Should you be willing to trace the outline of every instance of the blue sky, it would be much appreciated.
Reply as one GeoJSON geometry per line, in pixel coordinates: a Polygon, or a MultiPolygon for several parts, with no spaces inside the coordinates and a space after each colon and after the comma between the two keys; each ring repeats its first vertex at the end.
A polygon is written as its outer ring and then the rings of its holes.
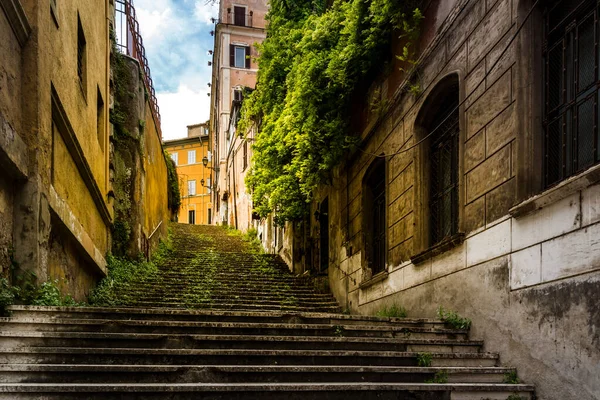
{"type": "Polygon", "coordinates": [[[192,124],[206,121],[209,117],[210,98],[207,83],[211,81],[211,68],[207,65],[211,58],[207,51],[213,49],[213,37],[209,32],[215,28],[210,19],[218,16],[218,3],[213,4],[204,0],[134,0],[137,15],[161,113],[163,138],[167,140],[187,136],[186,126],[192,124]]]}

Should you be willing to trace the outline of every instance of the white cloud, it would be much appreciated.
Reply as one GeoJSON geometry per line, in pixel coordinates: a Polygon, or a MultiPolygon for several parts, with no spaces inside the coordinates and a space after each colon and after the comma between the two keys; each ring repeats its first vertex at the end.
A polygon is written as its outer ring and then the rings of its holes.
{"type": "Polygon", "coordinates": [[[205,0],[196,0],[195,4],[194,13],[195,18],[199,21],[207,24],[211,24],[211,18],[217,18],[218,15],[219,5],[217,1],[205,0]]]}
{"type": "Polygon", "coordinates": [[[209,117],[210,105],[210,97],[207,96],[208,90],[204,90],[194,91],[184,84],[181,84],[176,92],[168,93],[158,93],[157,97],[161,115],[161,123],[163,139],[168,140],[187,136],[187,126],[190,125],[207,121],[209,117]]]}

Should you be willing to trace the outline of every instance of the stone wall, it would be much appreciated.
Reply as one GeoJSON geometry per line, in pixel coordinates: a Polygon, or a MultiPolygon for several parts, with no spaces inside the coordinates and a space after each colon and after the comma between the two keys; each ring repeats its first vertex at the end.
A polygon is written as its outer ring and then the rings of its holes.
{"type": "Polygon", "coordinates": [[[434,316],[440,305],[473,319],[472,338],[486,340],[487,350],[501,352],[503,364],[517,365],[522,380],[536,384],[538,399],[598,399],[600,370],[599,315],[594,305],[600,304],[599,210],[600,179],[598,165],[546,191],[538,181],[541,173],[539,100],[542,8],[535,9],[513,42],[513,37],[535,2],[528,0],[457,0],[451,8],[445,2],[431,2],[427,10],[418,69],[411,80],[418,83],[422,93],[410,93],[403,84],[405,76],[394,67],[389,74],[375,78],[367,93],[370,100],[376,95],[389,104],[377,110],[363,109],[356,125],[363,142],[333,173],[333,183],[316,191],[310,213],[311,218],[325,197],[329,202],[329,227],[326,233],[310,228],[310,249],[304,249],[304,269],[317,269],[319,235],[329,234],[329,284],[342,307],[357,313],[371,314],[392,303],[406,307],[410,316],[434,316]],[[458,236],[443,246],[430,247],[428,239],[427,194],[428,189],[426,135],[420,127],[423,119],[434,117],[427,112],[443,84],[457,78],[459,99],[458,236]],[[366,262],[364,218],[363,179],[370,164],[382,154],[386,162],[387,261],[383,272],[372,276],[366,262]]]}

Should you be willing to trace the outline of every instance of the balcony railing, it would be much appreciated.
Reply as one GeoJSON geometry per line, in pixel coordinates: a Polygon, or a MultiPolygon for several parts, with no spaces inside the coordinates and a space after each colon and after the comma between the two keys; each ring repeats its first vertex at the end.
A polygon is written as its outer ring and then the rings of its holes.
{"type": "Polygon", "coordinates": [[[236,10],[232,11],[229,7],[227,10],[227,14],[225,23],[233,25],[240,26],[253,27],[253,12],[251,11],[247,14],[240,12],[236,12],[236,10]]]}
{"type": "Polygon", "coordinates": [[[143,77],[144,83],[148,92],[151,111],[157,123],[157,129],[160,136],[162,138],[161,126],[160,125],[161,118],[148,62],[146,57],[145,50],[137,19],[133,0],[115,0],[115,30],[118,50],[122,53],[138,60],[143,71],[143,77]]]}

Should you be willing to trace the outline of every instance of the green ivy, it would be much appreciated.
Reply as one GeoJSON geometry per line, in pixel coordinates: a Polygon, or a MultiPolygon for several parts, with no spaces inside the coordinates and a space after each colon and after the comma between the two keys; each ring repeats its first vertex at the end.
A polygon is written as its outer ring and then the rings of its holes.
{"type": "Polygon", "coordinates": [[[335,0],[327,10],[323,0],[297,2],[286,0],[273,0],[268,15],[267,38],[258,48],[260,55],[258,59],[259,69],[256,89],[243,101],[239,132],[247,132],[254,126],[259,127],[253,147],[253,165],[245,183],[252,189],[254,209],[261,217],[273,212],[277,223],[304,218],[314,189],[319,184],[329,182],[332,169],[356,140],[349,130],[349,126],[352,98],[362,96],[357,91],[365,81],[382,72],[390,60],[390,47],[393,36],[403,36],[406,43],[404,54],[411,54],[409,47],[422,18],[416,1],[382,0],[335,0]]]}
{"type": "Polygon", "coordinates": [[[168,188],[168,207],[171,212],[175,215],[179,211],[181,203],[181,199],[178,176],[176,166],[169,153],[165,149],[165,156],[167,168],[168,188]]]}

